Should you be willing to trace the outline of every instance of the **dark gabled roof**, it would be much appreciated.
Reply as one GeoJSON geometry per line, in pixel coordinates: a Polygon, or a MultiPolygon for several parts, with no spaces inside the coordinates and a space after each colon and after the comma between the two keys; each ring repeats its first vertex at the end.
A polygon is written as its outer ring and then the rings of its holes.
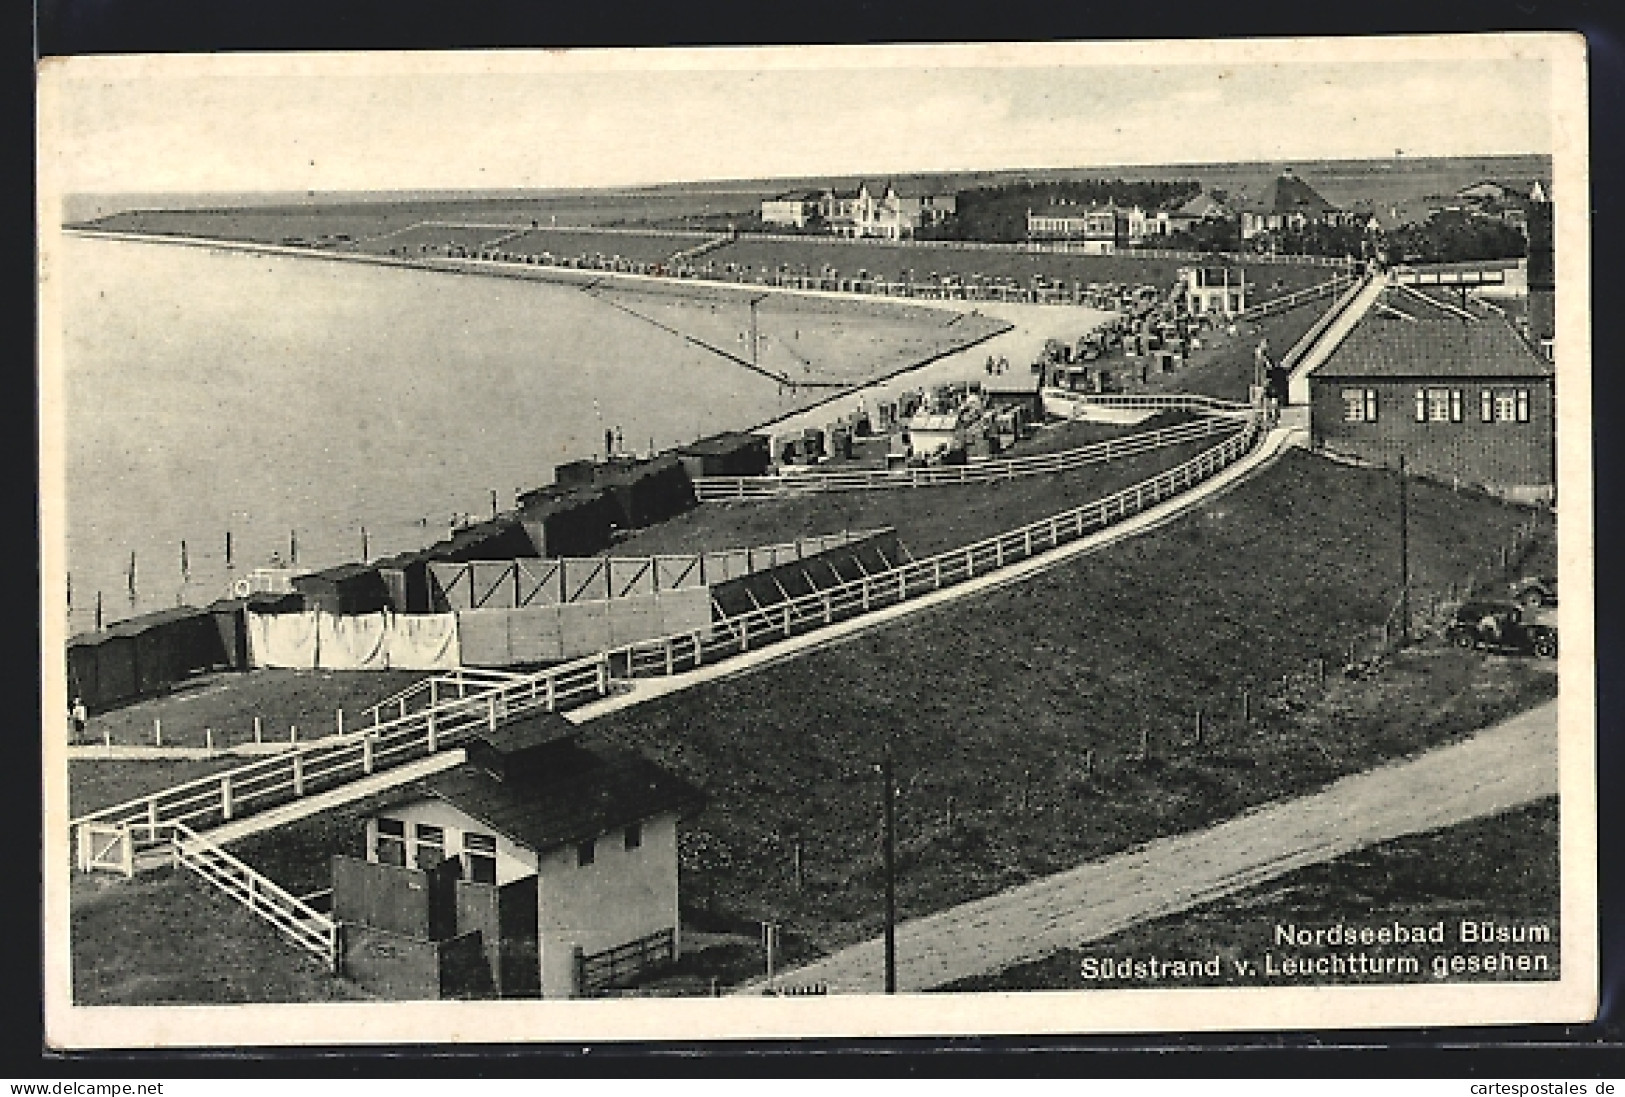
{"type": "Polygon", "coordinates": [[[473,737],[482,741],[499,754],[510,755],[539,746],[553,743],[576,734],[577,726],[557,712],[539,712],[500,724],[494,729],[482,729],[473,737]]]}
{"type": "Polygon", "coordinates": [[[562,743],[545,777],[502,780],[478,766],[466,763],[405,786],[382,802],[380,809],[432,796],[477,819],[517,843],[539,853],[591,839],[621,827],[672,811],[687,817],[704,806],[705,795],[692,784],[635,754],[592,751],[562,743]]]}
{"type": "Polygon", "coordinates": [[[338,583],[353,579],[375,571],[377,566],[363,563],[346,563],[295,577],[291,580],[296,587],[302,582],[313,580],[338,583]]]}
{"type": "MultiPolygon", "coordinates": [[[[1467,319],[1438,303],[1428,293],[1392,289],[1385,290],[1378,305],[1368,312],[1326,362],[1312,373],[1310,378],[1422,378],[1547,377],[1554,374],[1554,365],[1530,347],[1506,320],[1469,298],[1467,309],[1474,319],[1467,319]]],[[[1459,310],[1459,301],[1447,303],[1459,310]]]]}
{"type": "Polygon", "coordinates": [[[686,445],[678,447],[674,452],[681,456],[726,455],[741,450],[757,449],[768,443],[768,439],[762,435],[744,432],[728,431],[694,441],[686,445]]]}
{"type": "Polygon", "coordinates": [[[1308,183],[1287,169],[1270,183],[1258,199],[1241,203],[1242,207],[1250,212],[1268,214],[1288,214],[1292,213],[1315,214],[1335,211],[1339,209],[1326,200],[1308,183]]]}
{"type": "Polygon", "coordinates": [[[822,196],[822,192],[815,190],[796,190],[775,195],[770,201],[799,201],[806,202],[819,200],[822,196]]]}
{"type": "Polygon", "coordinates": [[[97,644],[108,640],[133,637],[170,623],[191,618],[211,616],[208,610],[187,606],[181,606],[154,611],[113,623],[99,632],[93,631],[76,634],[68,638],[68,646],[84,646],[97,644]]]}

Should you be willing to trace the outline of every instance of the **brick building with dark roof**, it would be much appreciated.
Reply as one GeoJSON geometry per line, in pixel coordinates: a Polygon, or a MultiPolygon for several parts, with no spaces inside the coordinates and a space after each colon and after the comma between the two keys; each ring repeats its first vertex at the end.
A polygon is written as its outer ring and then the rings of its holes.
{"type": "Polygon", "coordinates": [[[1311,434],[1315,448],[1394,466],[1402,456],[1409,470],[1454,483],[1477,486],[1523,502],[1550,500],[1555,496],[1555,368],[1498,312],[1468,296],[1391,286],[1324,364],[1309,375],[1311,434]]]}

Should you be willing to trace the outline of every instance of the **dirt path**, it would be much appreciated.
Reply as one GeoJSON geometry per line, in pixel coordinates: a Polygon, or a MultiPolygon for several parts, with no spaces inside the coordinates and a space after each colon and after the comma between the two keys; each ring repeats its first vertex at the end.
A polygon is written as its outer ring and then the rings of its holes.
{"type": "MultiPolygon", "coordinates": [[[[1318,793],[1262,808],[1205,830],[1173,837],[898,926],[898,986],[901,991],[926,990],[1111,935],[1127,927],[1191,907],[1300,868],[1399,837],[1501,812],[1557,792],[1557,701],[1552,701],[1483,731],[1465,741],[1344,779],[1318,793]]],[[[883,990],[883,942],[876,938],[780,976],[780,986],[825,983],[831,993],[874,993],[883,990]]],[[[760,984],[741,992],[760,992],[760,984]]]]}

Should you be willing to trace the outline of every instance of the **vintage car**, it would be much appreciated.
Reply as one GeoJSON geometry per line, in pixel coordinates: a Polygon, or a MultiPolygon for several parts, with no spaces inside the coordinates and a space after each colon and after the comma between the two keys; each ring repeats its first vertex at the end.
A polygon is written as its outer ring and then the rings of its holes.
{"type": "Polygon", "coordinates": [[[1510,586],[1510,597],[1516,603],[1530,609],[1558,604],[1556,576],[1533,576],[1519,579],[1510,586]]]}
{"type": "Polygon", "coordinates": [[[1458,646],[1515,654],[1531,654],[1543,657],[1557,657],[1557,632],[1553,627],[1524,622],[1522,608],[1515,604],[1496,602],[1471,602],[1458,607],[1446,632],[1446,637],[1458,646]]]}

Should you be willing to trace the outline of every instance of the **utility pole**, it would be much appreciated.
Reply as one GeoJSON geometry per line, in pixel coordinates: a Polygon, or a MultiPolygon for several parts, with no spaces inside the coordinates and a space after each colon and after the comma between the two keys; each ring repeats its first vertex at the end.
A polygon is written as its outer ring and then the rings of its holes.
{"type": "Polygon", "coordinates": [[[1411,621],[1408,548],[1408,495],[1405,458],[1401,455],[1398,462],[1399,476],[1400,560],[1401,568],[1401,645],[1408,643],[1411,630],[1411,621]]]}
{"type": "Polygon", "coordinates": [[[758,298],[751,298],[750,303],[750,325],[751,363],[753,367],[758,367],[758,347],[759,343],[757,313],[758,298]]]}
{"type": "Polygon", "coordinates": [[[895,792],[892,749],[889,741],[886,746],[883,767],[884,793],[885,937],[885,993],[896,994],[896,921],[895,898],[895,792]]]}

